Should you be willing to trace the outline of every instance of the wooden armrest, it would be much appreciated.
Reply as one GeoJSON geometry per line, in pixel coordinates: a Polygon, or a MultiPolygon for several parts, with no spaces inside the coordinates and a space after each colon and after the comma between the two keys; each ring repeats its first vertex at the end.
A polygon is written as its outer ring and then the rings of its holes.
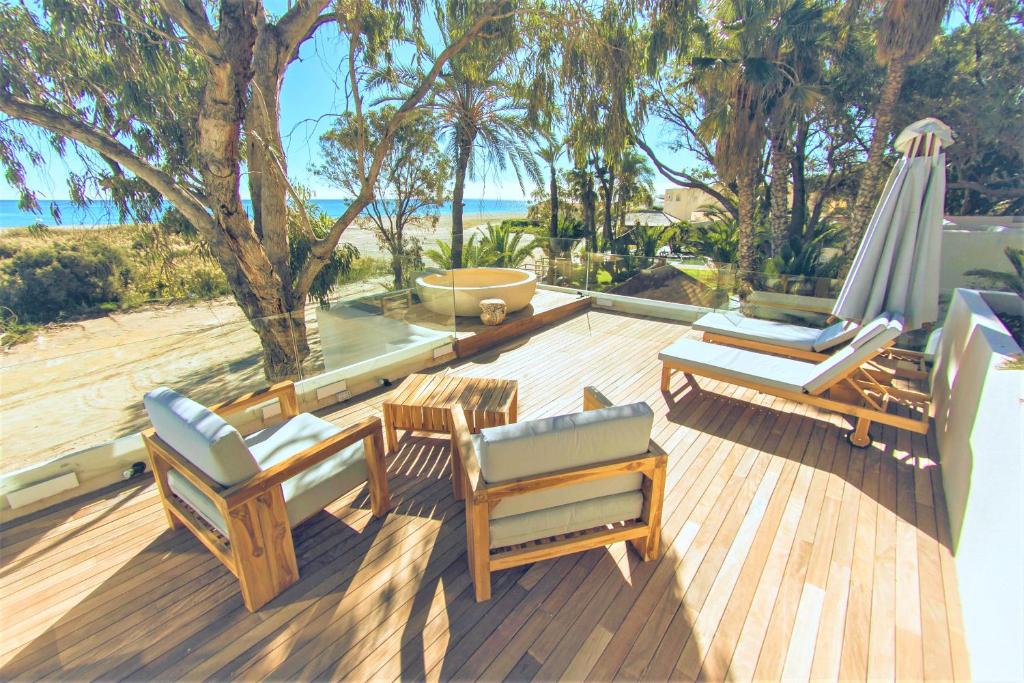
{"type": "Polygon", "coordinates": [[[223,416],[238,412],[271,400],[277,399],[280,405],[283,418],[287,419],[298,414],[298,403],[294,383],[290,380],[285,380],[258,391],[245,394],[228,401],[222,402],[210,407],[211,411],[223,416]]]}
{"type": "Polygon", "coordinates": [[[613,403],[596,388],[592,386],[586,386],[583,391],[583,410],[586,411],[612,407],[613,403]]]}
{"type": "Polygon", "coordinates": [[[222,496],[225,487],[214,480],[186,459],[180,457],[174,449],[157,435],[153,428],[142,431],[143,438],[155,454],[167,463],[169,467],[177,472],[210,498],[215,501],[222,496]]]}
{"type": "Polygon", "coordinates": [[[562,470],[542,475],[524,478],[498,484],[488,484],[483,492],[488,501],[495,501],[540,490],[554,488],[636,472],[641,473],[652,479],[655,468],[664,467],[667,457],[659,447],[657,452],[650,452],[637,456],[631,456],[596,464],[562,470]]]}
{"type": "Polygon", "coordinates": [[[469,489],[474,498],[480,490],[482,479],[478,457],[471,438],[471,433],[466,420],[464,410],[458,406],[451,408],[452,446],[458,453],[453,452],[452,457],[459,457],[463,471],[469,483],[469,489]]]}
{"type": "Polygon", "coordinates": [[[314,466],[348,446],[381,431],[381,420],[372,416],[319,443],[295,454],[283,461],[226,490],[221,494],[228,508],[232,508],[314,466]]]}

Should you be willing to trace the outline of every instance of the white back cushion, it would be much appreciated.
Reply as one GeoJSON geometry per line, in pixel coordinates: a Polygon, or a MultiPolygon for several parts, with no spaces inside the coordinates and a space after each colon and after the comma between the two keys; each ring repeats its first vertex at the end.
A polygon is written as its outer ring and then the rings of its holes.
{"type": "Polygon", "coordinates": [[[860,328],[859,324],[854,322],[840,321],[822,330],[813,343],[812,347],[814,351],[822,352],[846,342],[854,337],[860,328]]]}
{"type": "Polygon", "coordinates": [[[645,453],[648,448],[653,422],[653,411],[645,402],[547,418],[484,429],[477,443],[481,472],[486,483],[498,483],[645,453]]]}
{"type": "Polygon", "coordinates": [[[856,347],[871,343],[877,336],[887,329],[890,321],[890,315],[884,312],[883,314],[863,324],[860,329],[851,341],[850,345],[856,347]]]}
{"type": "Polygon", "coordinates": [[[239,432],[220,417],[202,405],[166,387],[162,387],[146,394],[144,398],[145,407],[157,435],[177,452],[218,483],[229,486],[249,478],[260,471],[258,464],[246,446],[239,432]]]}
{"type": "Polygon", "coordinates": [[[856,345],[854,341],[817,365],[814,374],[804,383],[804,390],[811,395],[820,393],[828,388],[837,380],[876,355],[885,345],[899,337],[903,331],[903,318],[897,315],[876,330],[874,334],[867,336],[856,345]]]}

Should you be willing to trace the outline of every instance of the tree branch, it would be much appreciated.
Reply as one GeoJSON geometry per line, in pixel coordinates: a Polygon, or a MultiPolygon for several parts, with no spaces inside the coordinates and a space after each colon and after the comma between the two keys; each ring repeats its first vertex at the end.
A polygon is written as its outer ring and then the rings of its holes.
{"type": "Polygon", "coordinates": [[[156,0],[160,6],[182,29],[203,55],[210,61],[217,61],[221,56],[221,52],[217,37],[207,17],[201,0],[156,0]]]}
{"type": "Polygon", "coordinates": [[[285,64],[289,62],[297,52],[300,45],[312,36],[319,27],[335,18],[334,14],[322,15],[323,10],[330,4],[330,0],[297,0],[275,25],[280,39],[281,63],[285,64]]]}
{"type": "Polygon", "coordinates": [[[739,219],[737,207],[733,201],[712,186],[683,171],[678,171],[667,166],[659,160],[654,152],[641,137],[632,132],[631,136],[636,144],[645,152],[662,176],[682,187],[699,189],[711,196],[721,204],[734,218],[739,219]]]}
{"type": "Polygon", "coordinates": [[[215,226],[212,217],[200,200],[184,189],[170,176],[138,156],[129,148],[108,134],[70,117],[10,95],[0,92],[0,111],[20,120],[28,122],[51,132],[74,140],[117,162],[158,191],[180,211],[206,237],[212,236],[215,226]]]}
{"type": "Polygon", "coordinates": [[[947,190],[955,189],[966,190],[971,190],[987,196],[1005,199],[1012,199],[1024,197],[1024,188],[999,188],[989,187],[975,181],[955,181],[947,184],[947,190]]]}

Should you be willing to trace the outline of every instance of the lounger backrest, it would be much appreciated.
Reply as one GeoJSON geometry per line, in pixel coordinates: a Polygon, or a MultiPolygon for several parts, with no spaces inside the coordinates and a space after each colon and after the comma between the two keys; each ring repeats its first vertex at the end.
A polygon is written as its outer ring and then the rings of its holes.
{"type": "Polygon", "coordinates": [[[878,354],[888,344],[900,336],[903,331],[903,318],[897,314],[890,318],[887,313],[863,326],[861,331],[850,343],[816,366],[815,371],[803,386],[805,392],[814,395],[820,394],[848,375],[855,369],[878,354]]]}
{"type": "Polygon", "coordinates": [[[146,394],[144,398],[145,407],[157,435],[180,455],[186,458],[195,466],[221,485],[230,486],[251,477],[261,470],[238,431],[219,416],[200,404],[166,387],[162,387],[146,394]]]}
{"type": "Polygon", "coordinates": [[[823,352],[840,345],[852,339],[857,333],[861,326],[857,322],[840,321],[822,330],[812,345],[812,349],[817,352],[823,352]]]}

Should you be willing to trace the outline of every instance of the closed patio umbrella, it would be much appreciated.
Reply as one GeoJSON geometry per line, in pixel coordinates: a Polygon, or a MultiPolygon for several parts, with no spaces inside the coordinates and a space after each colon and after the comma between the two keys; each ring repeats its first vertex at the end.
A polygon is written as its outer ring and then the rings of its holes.
{"type": "Polygon", "coordinates": [[[952,131],[941,121],[930,117],[908,126],[897,138],[896,147],[905,153],[891,172],[832,312],[835,317],[855,321],[869,320],[884,312],[902,313],[907,331],[937,321],[939,265],[945,189],[945,155],[941,153],[942,146],[953,143],[952,131]]]}

